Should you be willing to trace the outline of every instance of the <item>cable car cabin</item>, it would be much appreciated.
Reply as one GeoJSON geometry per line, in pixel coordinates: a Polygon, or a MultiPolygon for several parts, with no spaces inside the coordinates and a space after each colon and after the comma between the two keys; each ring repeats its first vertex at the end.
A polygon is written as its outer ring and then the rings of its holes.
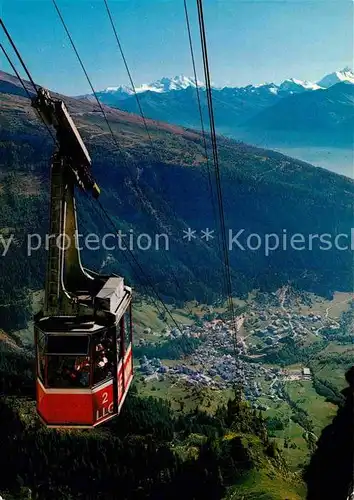
{"type": "Polygon", "coordinates": [[[111,325],[103,318],[81,320],[77,317],[44,317],[36,321],[35,331],[37,351],[37,409],[41,418],[48,427],[92,427],[104,422],[119,414],[133,377],[132,337],[131,294],[129,287],[124,287],[124,295],[116,311],[111,325]]]}
{"type": "Polygon", "coordinates": [[[93,427],[119,414],[133,377],[131,300],[133,291],[124,284],[124,278],[117,276],[103,276],[86,269],[81,264],[75,197],[75,187],[91,192],[94,199],[99,196],[100,190],[91,174],[91,159],[79,133],[63,101],[53,99],[45,89],[38,89],[32,104],[46,124],[55,128],[57,149],[52,158],[51,171],[50,221],[49,228],[51,237],[49,242],[43,311],[35,317],[35,332],[37,375],[37,411],[44,423],[52,427],[93,427]]]}

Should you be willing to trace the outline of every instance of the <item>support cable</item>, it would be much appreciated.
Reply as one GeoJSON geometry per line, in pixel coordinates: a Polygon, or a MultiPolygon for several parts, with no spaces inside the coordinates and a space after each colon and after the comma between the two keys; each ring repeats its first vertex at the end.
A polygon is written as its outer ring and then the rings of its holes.
{"type": "Polygon", "coordinates": [[[234,345],[235,355],[236,353],[237,329],[235,321],[235,315],[234,306],[232,298],[232,283],[230,271],[230,267],[227,244],[224,207],[223,200],[218,153],[215,124],[212,97],[209,65],[207,48],[206,31],[205,27],[202,0],[197,0],[198,18],[203,60],[204,72],[210,124],[213,159],[216,179],[217,193],[221,229],[222,233],[222,239],[224,258],[224,262],[227,279],[227,292],[229,308],[235,333],[234,345]]]}
{"type": "MultiPolygon", "coordinates": [[[[161,310],[158,304],[148,292],[148,290],[146,286],[140,279],[140,277],[134,268],[133,264],[130,262],[126,254],[124,253],[123,255],[130,266],[134,275],[135,275],[136,282],[140,284],[143,288],[146,296],[150,298],[155,306],[160,315],[161,314],[161,310]]],[[[105,225],[107,223],[106,219],[103,216],[101,212],[97,209],[97,205],[93,203],[93,202],[92,198],[87,195],[87,197],[92,206],[93,209],[101,219],[105,225]]]]}
{"type": "Polygon", "coordinates": [[[104,2],[107,12],[114,34],[124,65],[136,100],[138,108],[144,124],[145,129],[149,139],[152,149],[157,153],[153,144],[150,132],[148,128],[145,116],[143,112],[136,88],[128,65],[117,31],[110,9],[107,0],[104,0],[104,2]]]}
{"type": "MultiPolygon", "coordinates": [[[[213,185],[212,186],[211,169],[209,159],[203,116],[201,102],[199,85],[197,76],[194,52],[191,31],[188,9],[187,4],[187,0],[184,0],[184,8],[189,44],[192,63],[195,86],[196,91],[197,101],[202,133],[203,145],[206,161],[207,167],[207,171],[208,185],[211,199],[213,216],[216,226],[217,224],[217,215],[215,203],[213,185]]],[[[218,246],[218,250],[221,257],[222,253],[219,234],[217,240],[218,246]]],[[[227,284],[226,286],[227,279],[224,271],[223,276],[223,284],[225,291],[227,288],[227,284]]]]}
{"type": "Polygon", "coordinates": [[[0,23],[10,43],[18,58],[26,73],[29,80],[36,92],[36,94],[38,89],[37,89],[36,85],[33,80],[30,73],[29,72],[26,65],[23,60],[6,27],[2,19],[0,19],[0,23]]]}
{"type": "MultiPolygon", "coordinates": [[[[162,305],[164,309],[171,319],[176,327],[182,335],[182,330],[176,321],[173,317],[170,311],[157,291],[152,283],[150,278],[145,272],[140,264],[134,254],[129,247],[126,247],[130,255],[134,261],[137,266],[139,270],[144,276],[149,286],[154,293],[157,298],[162,305]]],[[[98,199],[98,204],[110,223],[116,232],[119,232],[118,228],[109,214],[105,209],[100,201],[98,199]]]]}
{"type": "MultiPolygon", "coordinates": [[[[10,58],[2,44],[0,44],[0,46],[7,60],[19,81],[21,85],[26,93],[29,99],[32,100],[32,95],[31,95],[29,90],[28,89],[25,85],[23,80],[19,74],[16,68],[12,62],[10,58]]],[[[55,137],[49,127],[40,113],[38,113],[39,116],[42,122],[53,140],[56,145],[57,141],[55,137]]],[[[11,39],[12,40],[6,29],[6,34],[10,37],[9,40],[11,39]]],[[[34,85],[35,92],[37,93],[37,89],[34,85]]],[[[5,29],[2,20],[1,23],[5,29]]],[[[20,61],[22,65],[22,57],[20,61]]],[[[18,52],[16,48],[16,50],[16,55],[18,52]]],[[[12,41],[13,46],[16,47],[15,46],[12,41]]],[[[31,77],[31,81],[33,81],[32,79],[31,77]]]]}

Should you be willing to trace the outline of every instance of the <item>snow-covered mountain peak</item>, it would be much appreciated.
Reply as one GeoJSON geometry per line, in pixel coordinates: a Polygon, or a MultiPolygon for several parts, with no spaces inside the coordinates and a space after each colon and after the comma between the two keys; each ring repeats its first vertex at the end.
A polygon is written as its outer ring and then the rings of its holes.
{"type": "Polygon", "coordinates": [[[352,69],[348,67],[346,67],[342,70],[331,73],[327,75],[322,79],[318,82],[318,85],[324,88],[328,88],[338,83],[343,82],[354,84],[354,73],[352,69]]]}
{"type": "MultiPolygon", "coordinates": [[[[164,77],[156,81],[149,84],[144,84],[136,89],[139,93],[148,90],[161,93],[164,92],[168,92],[174,90],[183,90],[189,87],[196,87],[194,79],[183,75],[179,75],[171,78],[164,77]]],[[[204,87],[204,83],[197,81],[198,86],[204,87]]]]}
{"type": "Polygon", "coordinates": [[[108,87],[102,91],[100,92],[107,93],[117,93],[130,94],[128,95],[133,94],[133,90],[130,87],[123,85],[115,87],[108,87]]]}
{"type": "MultiPolygon", "coordinates": [[[[148,84],[144,83],[135,87],[135,92],[140,93],[146,92],[148,91],[158,93],[163,93],[175,90],[183,90],[189,87],[195,88],[196,86],[194,78],[183,76],[185,75],[180,75],[172,78],[164,77],[158,80],[148,84]]],[[[118,97],[120,96],[127,97],[135,93],[132,88],[128,86],[121,86],[114,87],[108,87],[100,93],[107,94],[114,94],[118,97]]],[[[204,88],[205,86],[203,82],[197,81],[197,86],[204,88]]]]}
{"type": "Polygon", "coordinates": [[[292,93],[298,92],[302,92],[305,90],[317,90],[323,87],[320,86],[320,85],[309,81],[296,79],[297,78],[292,78],[284,80],[281,84],[280,83],[279,89],[283,91],[286,91],[292,93]]]}
{"type": "Polygon", "coordinates": [[[263,84],[250,85],[240,88],[247,92],[256,93],[265,92],[277,95],[279,92],[283,94],[285,93],[289,94],[298,93],[310,90],[317,90],[321,88],[318,84],[309,81],[305,81],[294,78],[291,78],[284,81],[279,85],[271,82],[261,83],[263,84]]]}
{"type": "Polygon", "coordinates": [[[267,83],[258,84],[243,86],[245,87],[240,87],[239,90],[245,93],[254,93],[258,94],[263,93],[267,93],[278,94],[279,89],[277,85],[273,83],[267,83]]]}

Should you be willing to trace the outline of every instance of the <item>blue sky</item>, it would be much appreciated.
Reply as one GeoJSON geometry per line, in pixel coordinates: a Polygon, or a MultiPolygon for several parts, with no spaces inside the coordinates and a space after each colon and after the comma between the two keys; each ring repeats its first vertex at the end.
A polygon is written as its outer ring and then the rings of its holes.
{"type": "MultiPolygon", "coordinates": [[[[318,80],[325,74],[353,64],[353,1],[347,0],[204,0],[211,74],[212,81],[218,85],[244,85],[269,81],[278,82],[289,77],[318,80]]],[[[148,83],[163,76],[192,75],[192,70],[184,17],[183,0],[108,0],[135,84],[148,83]]],[[[2,17],[14,39],[35,80],[48,88],[70,95],[75,95],[90,92],[89,86],[67,39],[51,0],[2,0],[2,17]]],[[[103,0],[56,0],[72,35],[96,90],[128,82],[104,5],[103,0]]],[[[203,80],[200,62],[200,51],[195,4],[195,0],[188,0],[198,63],[198,78],[203,80]]],[[[7,71],[9,67],[2,61],[1,68],[7,71]]]]}

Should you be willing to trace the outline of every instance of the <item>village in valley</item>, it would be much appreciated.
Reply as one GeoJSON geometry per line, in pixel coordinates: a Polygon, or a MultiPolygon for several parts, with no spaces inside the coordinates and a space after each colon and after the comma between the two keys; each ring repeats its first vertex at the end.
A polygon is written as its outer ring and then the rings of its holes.
{"type": "Polygon", "coordinates": [[[144,382],[161,381],[168,381],[172,384],[181,384],[194,387],[224,390],[238,385],[242,387],[245,398],[256,408],[267,410],[264,398],[269,402],[286,399],[284,384],[293,381],[310,381],[312,377],[311,368],[305,363],[299,363],[291,367],[275,361],[271,362],[269,355],[291,343],[300,349],[322,340],[322,332],[337,332],[340,328],[340,312],[348,307],[350,297],[344,296],[343,301],[337,300],[335,314],[331,314],[331,303],[305,293],[296,293],[288,287],[284,287],[273,294],[260,294],[245,301],[236,307],[237,313],[234,320],[215,311],[213,307],[204,306],[204,314],[191,324],[184,324],[181,329],[166,327],[162,333],[153,332],[150,328],[145,329],[138,342],[141,347],[150,343],[144,337],[156,336],[158,342],[181,338],[190,339],[199,339],[198,345],[192,354],[172,363],[157,357],[150,358],[145,355],[140,359],[139,371],[144,382]]]}

